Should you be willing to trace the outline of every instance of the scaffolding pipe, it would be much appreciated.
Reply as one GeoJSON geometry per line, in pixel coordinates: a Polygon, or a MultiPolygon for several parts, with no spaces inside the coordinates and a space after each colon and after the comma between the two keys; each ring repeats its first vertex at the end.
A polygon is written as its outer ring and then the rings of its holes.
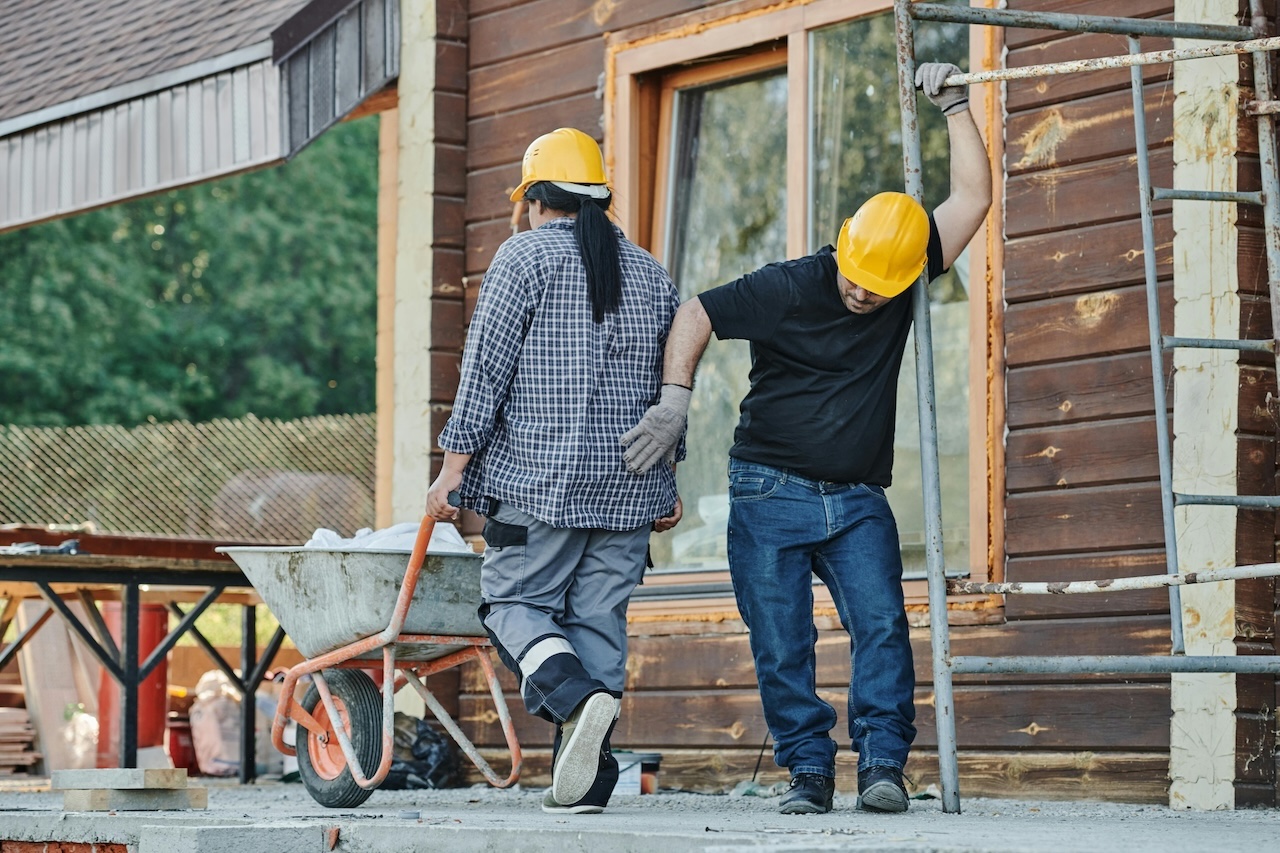
{"type": "Polygon", "coordinates": [[[1230,581],[1252,578],[1280,576],[1280,562],[1248,566],[1166,575],[1143,576],[1080,581],[1046,582],[1013,582],[995,583],[950,580],[947,591],[952,594],[1077,594],[1106,593],[1159,588],[1171,586],[1230,581]]]}
{"type": "Polygon", "coordinates": [[[1250,27],[1200,24],[1158,20],[972,7],[962,7],[928,3],[912,4],[910,13],[916,20],[973,24],[991,26],[1048,29],[1083,33],[1087,32],[1123,35],[1234,41],[1246,40],[1256,34],[1250,27]]]}
{"type": "Polygon", "coordinates": [[[1262,192],[1238,191],[1217,191],[1164,188],[1157,187],[1153,189],[1153,197],[1155,201],[1168,200],[1188,200],[1242,204],[1263,205],[1262,192]]]}
{"type": "Polygon", "coordinates": [[[1221,673],[1280,674],[1280,656],[1136,656],[1110,655],[1106,656],[1029,656],[999,657],[959,656],[952,659],[952,670],[957,673],[978,674],[995,674],[1057,673],[1064,674],[1136,673],[1221,673]]]}
{"type": "MultiPolygon", "coordinates": [[[[1140,190],[1155,408],[1158,415],[1166,412],[1162,350],[1178,346],[1236,349],[1279,349],[1270,342],[1244,341],[1208,344],[1199,339],[1160,336],[1154,248],[1153,201],[1146,134],[1141,64],[1253,52],[1256,100],[1247,104],[1246,113],[1259,116],[1259,141],[1268,270],[1275,342],[1280,342],[1280,173],[1272,115],[1280,112],[1280,101],[1273,99],[1269,61],[1262,52],[1280,48],[1280,39],[1269,38],[1261,0],[1250,0],[1251,28],[950,6],[894,0],[898,44],[899,86],[908,192],[920,197],[920,152],[914,92],[914,42],[911,17],[919,20],[1121,34],[1129,37],[1129,56],[947,77],[944,86],[1130,66],[1140,190]],[[1249,41],[1240,44],[1140,53],[1137,36],[1249,41]]],[[[1169,656],[1095,656],[951,657],[947,620],[945,576],[942,570],[940,528],[935,539],[929,527],[940,522],[940,495],[929,491],[938,485],[932,367],[930,349],[921,345],[921,333],[929,334],[927,300],[922,286],[916,294],[918,401],[920,411],[930,616],[943,812],[960,812],[952,673],[1061,673],[1066,674],[1199,672],[1280,674],[1280,658],[1273,656],[1184,656],[1179,589],[1180,585],[1280,575],[1280,563],[1179,574],[1172,506],[1177,502],[1232,503],[1239,506],[1280,504],[1280,496],[1178,496],[1173,493],[1168,417],[1156,417],[1168,574],[1141,578],[1038,584],[951,583],[952,593],[1030,593],[1061,594],[1166,587],[1170,589],[1172,650],[1169,656]]],[[[1198,200],[1226,200],[1222,196],[1161,190],[1166,196],[1198,200]]],[[[1258,202],[1252,195],[1236,202],[1258,202]]]]}
{"type": "Polygon", "coordinates": [[[952,86],[1033,78],[1124,67],[1136,68],[1140,66],[1280,49],[1280,36],[1249,41],[1190,48],[1184,48],[1078,60],[949,75],[943,85],[952,86]]]}
{"type": "MultiPolygon", "coordinates": [[[[1275,112],[1269,110],[1259,114],[1257,125],[1264,219],[1264,235],[1274,338],[1280,341],[1280,165],[1277,161],[1277,141],[1275,129],[1275,112]]],[[[1276,105],[1269,58],[1255,54],[1253,58],[1254,96],[1260,104],[1276,105]]],[[[1268,30],[1262,0],[1250,0],[1252,30],[1255,35],[1264,36],[1268,30]]],[[[1280,370],[1280,353],[1277,353],[1277,370],[1280,370]]]]}
{"type": "Polygon", "coordinates": [[[1246,114],[1253,116],[1272,115],[1280,112],[1280,101],[1272,100],[1264,101],[1260,100],[1246,102],[1245,110],[1246,114]]]}
{"type": "MultiPolygon", "coordinates": [[[[1135,145],[1139,188],[1144,271],[1149,333],[1149,344],[1152,375],[1163,528],[1167,574],[1176,576],[1179,571],[1175,524],[1169,420],[1165,415],[1167,408],[1162,343],[1151,184],[1142,78],[1140,69],[1135,65],[1131,70],[1131,87],[1134,113],[1135,145]]],[[[1180,592],[1178,585],[1170,584],[1169,589],[1171,637],[1171,654],[1178,655],[1184,653],[1184,643],[1180,592]]],[[[1139,39],[1131,35],[1128,39],[1131,54],[1138,55],[1140,48],[1139,39]]]]}
{"type": "Polygon", "coordinates": [[[1241,509],[1270,510],[1280,508],[1280,496],[1254,495],[1202,495],[1177,493],[1174,497],[1176,506],[1196,505],[1233,506],[1241,509]]]}
{"type": "MultiPolygon", "coordinates": [[[[913,296],[913,308],[922,493],[924,502],[925,546],[934,684],[935,712],[943,806],[944,813],[960,813],[954,700],[950,670],[947,665],[950,654],[942,532],[941,501],[928,275],[925,269],[917,281],[913,296]]],[[[922,161],[915,84],[915,58],[913,25],[909,12],[910,0],[894,0],[905,183],[906,192],[923,204],[922,161]]]]}
{"type": "Polygon", "coordinates": [[[1165,351],[1179,347],[1190,348],[1232,350],[1238,351],[1276,353],[1275,341],[1271,339],[1264,340],[1234,339],[1218,339],[1172,336],[1165,335],[1161,339],[1161,346],[1165,351]]]}

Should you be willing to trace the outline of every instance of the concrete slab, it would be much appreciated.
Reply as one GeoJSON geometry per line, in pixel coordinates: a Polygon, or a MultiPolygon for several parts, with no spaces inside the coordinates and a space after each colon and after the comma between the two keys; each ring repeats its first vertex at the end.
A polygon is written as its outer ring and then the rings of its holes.
{"type": "Polygon", "coordinates": [[[324,829],[316,825],[290,824],[271,826],[233,824],[205,826],[146,826],[139,838],[137,853],[225,853],[229,851],[270,851],[274,853],[315,853],[326,849],[324,829]]]}
{"type": "Polygon", "coordinates": [[[147,811],[206,809],[209,790],[200,786],[180,789],[161,789],[139,790],[111,789],[63,790],[63,810],[68,812],[147,811]]]}
{"type": "Polygon", "coordinates": [[[656,795],[617,797],[603,815],[547,815],[540,810],[543,789],[499,790],[485,787],[439,791],[378,791],[359,809],[330,811],[315,804],[299,784],[266,783],[244,787],[211,783],[207,812],[62,813],[56,792],[0,792],[0,840],[122,843],[141,853],[203,853],[216,850],[399,853],[426,850],[556,853],[632,853],[636,851],[737,853],[851,850],[902,853],[1073,853],[1120,850],[1130,853],[1200,853],[1204,850],[1273,850],[1280,833],[1280,810],[1202,812],[1174,811],[1164,807],[1093,803],[965,799],[962,815],[944,815],[937,800],[914,801],[906,815],[875,815],[855,811],[853,797],[837,794],[833,813],[819,816],[778,815],[776,799],[665,792],[656,795]],[[417,811],[418,819],[401,818],[401,813],[417,811]]]}
{"type": "Polygon", "coordinates": [[[100,769],[79,769],[57,770],[52,775],[52,788],[56,790],[79,789],[126,789],[130,790],[153,789],[179,789],[187,787],[188,777],[186,768],[104,768],[100,769]]]}

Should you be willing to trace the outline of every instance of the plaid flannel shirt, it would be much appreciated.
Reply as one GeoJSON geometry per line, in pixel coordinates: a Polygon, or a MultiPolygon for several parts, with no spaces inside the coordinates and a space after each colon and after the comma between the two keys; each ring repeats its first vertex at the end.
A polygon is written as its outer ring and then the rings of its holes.
{"type": "Polygon", "coordinates": [[[460,487],[462,506],[487,513],[489,498],[508,504],[553,526],[589,529],[630,530],[670,514],[676,500],[674,471],[659,463],[641,476],[626,470],[620,436],[637,424],[660,393],[663,352],[670,325],[679,304],[678,292],[661,264],[618,232],[622,282],[619,310],[594,323],[572,218],[561,218],[509,238],[500,246],[484,278],[467,336],[459,387],[451,416],[437,441],[444,450],[472,455],[460,487]]]}

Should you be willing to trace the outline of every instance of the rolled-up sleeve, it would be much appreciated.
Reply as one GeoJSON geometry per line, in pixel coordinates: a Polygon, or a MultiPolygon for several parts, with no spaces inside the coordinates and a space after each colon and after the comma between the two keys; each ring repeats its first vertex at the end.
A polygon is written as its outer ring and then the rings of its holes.
{"type": "Polygon", "coordinates": [[[438,440],[439,447],[447,451],[472,455],[487,446],[494,430],[498,415],[506,399],[530,322],[533,307],[531,271],[515,255],[500,248],[483,279],[476,307],[467,333],[458,392],[455,397],[452,413],[438,440]]]}

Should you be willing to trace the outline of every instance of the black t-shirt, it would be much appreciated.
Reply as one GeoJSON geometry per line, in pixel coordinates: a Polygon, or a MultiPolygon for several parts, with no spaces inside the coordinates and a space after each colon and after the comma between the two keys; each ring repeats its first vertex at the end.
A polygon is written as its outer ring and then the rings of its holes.
{"type": "MultiPolygon", "coordinates": [[[[718,339],[747,339],[752,345],[751,387],[740,406],[741,415],[730,454],[733,458],[788,469],[815,480],[890,486],[892,476],[897,380],[910,327],[915,284],[871,314],[852,314],[840,299],[837,284],[838,268],[831,245],[816,254],[768,266],[698,295],[718,339]]],[[[931,280],[944,272],[940,240],[931,216],[927,271],[931,280]]]]}

